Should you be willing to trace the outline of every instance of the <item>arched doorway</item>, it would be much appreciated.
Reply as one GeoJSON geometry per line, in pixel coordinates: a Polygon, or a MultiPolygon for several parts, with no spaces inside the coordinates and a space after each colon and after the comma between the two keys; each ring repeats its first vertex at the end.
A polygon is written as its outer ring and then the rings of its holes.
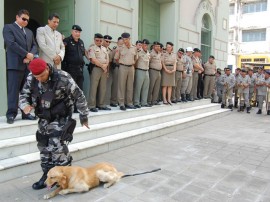
{"type": "Polygon", "coordinates": [[[202,19],[201,36],[201,43],[202,59],[203,63],[207,62],[208,58],[211,53],[212,39],[212,25],[210,16],[208,14],[204,14],[202,19]]]}

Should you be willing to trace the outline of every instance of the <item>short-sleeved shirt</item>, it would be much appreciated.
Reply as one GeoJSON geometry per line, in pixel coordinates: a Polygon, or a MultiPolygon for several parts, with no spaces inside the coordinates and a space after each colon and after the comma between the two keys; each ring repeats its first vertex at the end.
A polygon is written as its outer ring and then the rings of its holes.
{"type": "Polygon", "coordinates": [[[204,65],[204,71],[205,75],[214,75],[216,72],[216,64],[214,63],[206,62],[204,65]]]}
{"type": "Polygon", "coordinates": [[[149,65],[151,69],[160,70],[162,69],[162,64],[161,62],[162,56],[160,52],[157,52],[153,50],[150,54],[150,63],[149,65]]]}
{"type": "Polygon", "coordinates": [[[113,60],[113,52],[111,48],[109,47],[105,48],[107,49],[107,51],[109,58],[109,62],[112,62],[113,60]]]}
{"type": "Polygon", "coordinates": [[[149,66],[150,54],[148,50],[146,52],[143,50],[142,50],[138,52],[138,55],[137,68],[147,70],[149,69],[149,66]]]}
{"type": "Polygon", "coordinates": [[[109,62],[109,58],[106,48],[103,46],[99,47],[96,45],[92,45],[94,46],[90,46],[89,53],[90,60],[92,58],[96,58],[99,62],[103,64],[107,64],[109,62]]]}
{"type": "Polygon", "coordinates": [[[177,61],[176,54],[174,53],[169,53],[167,52],[163,54],[162,57],[162,61],[164,62],[165,66],[170,65],[170,66],[175,64],[177,61]]]}
{"type": "Polygon", "coordinates": [[[138,58],[138,52],[136,46],[131,45],[129,48],[124,44],[122,44],[124,45],[115,50],[117,51],[116,52],[114,58],[117,59],[119,59],[119,64],[130,65],[134,65],[136,61],[138,58]]]}
{"type": "Polygon", "coordinates": [[[182,56],[181,58],[177,57],[177,61],[176,68],[177,71],[184,71],[184,59],[182,56]]]}
{"type": "Polygon", "coordinates": [[[193,64],[191,59],[192,58],[187,55],[185,55],[184,54],[183,59],[187,72],[187,76],[191,77],[192,76],[193,64]]]}
{"type": "MultiPolygon", "coordinates": [[[[238,84],[250,84],[250,82],[251,84],[250,77],[246,75],[247,76],[243,77],[240,75],[238,80],[238,84]]],[[[249,91],[249,86],[248,88],[244,88],[242,92],[244,93],[248,93],[249,91]]],[[[239,90],[239,87],[238,88],[239,90]]]]}
{"type": "MultiPolygon", "coordinates": [[[[193,56],[192,59],[192,63],[194,67],[195,64],[199,64],[197,65],[201,66],[201,63],[200,58],[193,56]]],[[[193,67],[195,72],[200,71],[198,69],[193,67]]]]}

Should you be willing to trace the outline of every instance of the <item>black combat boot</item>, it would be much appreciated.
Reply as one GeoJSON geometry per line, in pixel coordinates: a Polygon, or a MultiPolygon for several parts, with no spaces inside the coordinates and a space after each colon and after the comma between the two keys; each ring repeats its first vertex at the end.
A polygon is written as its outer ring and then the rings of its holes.
{"type": "Polygon", "coordinates": [[[190,96],[190,94],[186,94],[186,99],[187,101],[191,101],[190,96]]]}
{"type": "Polygon", "coordinates": [[[225,108],[225,106],[222,102],[221,107],[221,108],[225,108]]]}
{"type": "Polygon", "coordinates": [[[256,114],[262,114],[262,110],[260,108],[256,114]]]}
{"type": "Polygon", "coordinates": [[[250,113],[250,107],[246,107],[247,114],[248,113],[250,113]]]}
{"type": "Polygon", "coordinates": [[[227,107],[232,110],[233,110],[233,105],[232,104],[227,107]]]}
{"type": "Polygon", "coordinates": [[[238,108],[238,102],[234,102],[234,108],[238,108]]]}
{"type": "Polygon", "coordinates": [[[47,172],[44,172],[42,176],[38,182],[35,182],[32,186],[32,187],[34,190],[38,190],[42,189],[46,187],[45,182],[47,178],[47,172]]]}
{"type": "Polygon", "coordinates": [[[185,94],[181,94],[181,101],[183,102],[187,102],[185,94]]]}
{"type": "Polygon", "coordinates": [[[267,115],[270,115],[270,110],[267,110],[267,115]]]}

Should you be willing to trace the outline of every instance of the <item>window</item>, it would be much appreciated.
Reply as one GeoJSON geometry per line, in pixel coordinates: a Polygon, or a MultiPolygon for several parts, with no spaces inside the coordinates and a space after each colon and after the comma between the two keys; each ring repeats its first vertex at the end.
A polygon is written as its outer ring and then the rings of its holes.
{"type": "Polygon", "coordinates": [[[229,10],[229,14],[232,15],[234,15],[234,11],[235,7],[234,9],[235,5],[236,4],[230,4],[229,10]]]}
{"type": "Polygon", "coordinates": [[[243,11],[243,14],[248,13],[258,12],[262,12],[267,10],[267,3],[266,1],[262,1],[260,2],[256,2],[248,3],[244,4],[242,8],[243,9],[242,13],[243,11]]]}
{"type": "Polygon", "coordinates": [[[261,41],[266,41],[266,29],[260,29],[256,30],[243,30],[242,33],[242,42],[246,42],[261,41]]]}
{"type": "Polygon", "coordinates": [[[202,61],[204,62],[208,61],[208,58],[211,52],[211,44],[212,36],[211,32],[212,26],[210,16],[208,14],[204,14],[202,21],[201,36],[201,50],[203,53],[202,57],[202,61]]]}
{"type": "Polygon", "coordinates": [[[249,58],[245,58],[247,59],[241,59],[241,62],[251,62],[251,59],[249,58]]]}
{"type": "Polygon", "coordinates": [[[254,62],[261,62],[265,63],[266,62],[266,58],[254,58],[254,62]]]}

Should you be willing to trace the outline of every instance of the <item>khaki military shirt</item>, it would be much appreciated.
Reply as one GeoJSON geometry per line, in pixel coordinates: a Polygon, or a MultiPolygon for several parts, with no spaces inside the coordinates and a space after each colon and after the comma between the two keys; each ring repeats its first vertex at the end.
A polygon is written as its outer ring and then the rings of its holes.
{"type": "Polygon", "coordinates": [[[121,64],[128,65],[134,65],[136,61],[138,58],[138,52],[136,46],[131,45],[129,49],[124,43],[123,46],[122,46],[117,49],[114,57],[116,60],[119,59],[119,63],[121,64]]]}
{"type": "Polygon", "coordinates": [[[205,75],[214,75],[216,72],[216,64],[214,63],[211,64],[209,61],[205,63],[204,68],[205,75]]]}
{"type": "Polygon", "coordinates": [[[157,52],[153,50],[150,54],[150,64],[149,64],[151,69],[160,70],[162,69],[162,62],[161,64],[162,55],[159,51],[157,54],[157,52]]]}
{"type": "Polygon", "coordinates": [[[107,51],[109,58],[109,62],[112,62],[113,60],[113,52],[111,48],[109,47],[107,47],[107,51]]]}
{"type": "Polygon", "coordinates": [[[184,59],[182,56],[181,58],[177,57],[177,61],[176,70],[179,71],[184,71],[185,70],[184,63],[184,59]]]}
{"type": "MultiPolygon", "coordinates": [[[[200,66],[201,66],[201,63],[200,58],[194,56],[190,59],[192,59],[192,62],[193,66],[196,64],[200,66]]],[[[194,67],[193,67],[195,72],[199,71],[199,69],[198,69],[194,67]]]]}
{"type": "Polygon", "coordinates": [[[138,56],[137,65],[136,67],[140,69],[148,70],[149,68],[149,66],[150,54],[148,50],[145,52],[142,48],[142,50],[138,52],[138,56]]]}
{"type": "Polygon", "coordinates": [[[94,46],[90,46],[90,48],[88,52],[89,56],[89,58],[96,58],[100,63],[104,64],[108,64],[109,62],[109,57],[107,51],[107,49],[103,46],[99,47],[96,45],[92,45],[94,46]]]}
{"type": "Polygon", "coordinates": [[[170,66],[174,65],[174,63],[175,65],[177,61],[176,54],[174,53],[169,53],[167,52],[163,54],[162,57],[162,61],[163,61],[165,66],[169,65],[170,66]]]}

